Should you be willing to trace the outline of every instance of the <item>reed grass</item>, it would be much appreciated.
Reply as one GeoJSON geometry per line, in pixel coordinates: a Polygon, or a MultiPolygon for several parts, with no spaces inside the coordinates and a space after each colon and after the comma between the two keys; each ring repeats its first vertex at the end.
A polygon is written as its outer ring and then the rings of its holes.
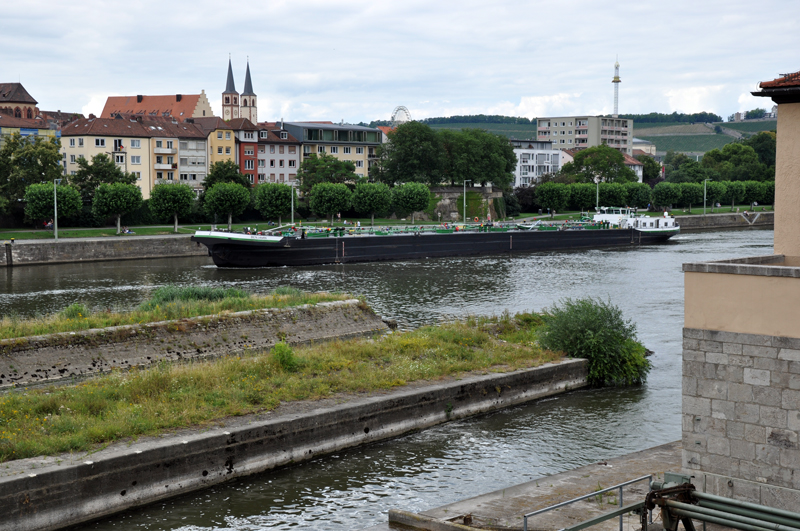
{"type": "Polygon", "coordinates": [[[280,343],[271,351],[186,364],[163,364],[147,369],[118,372],[73,386],[11,392],[0,396],[0,462],[41,455],[53,455],[73,451],[86,451],[111,442],[185,427],[209,425],[227,417],[272,410],[282,402],[320,399],[342,393],[365,393],[404,385],[408,382],[439,379],[472,371],[508,370],[535,366],[561,358],[560,354],[544,351],[532,341],[538,321],[523,314],[490,319],[484,318],[421,328],[414,331],[367,339],[357,339],[293,348],[280,343]]]}
{"type": "Polygon", "coordinates": [[[0,320],[0,340],[48,334],[144,323],[267,308],[282,308],[348,299],[349,295],[337,293],[306,293],[291,287],[281,287],[266,295],[251,294],[241,290],[217,288],[165,286],[157,289],[150,298],[131,311],[91,310],[83,303],[74,303],[56,314],[21,319],[18,315],[5,315],[0,320]]]}

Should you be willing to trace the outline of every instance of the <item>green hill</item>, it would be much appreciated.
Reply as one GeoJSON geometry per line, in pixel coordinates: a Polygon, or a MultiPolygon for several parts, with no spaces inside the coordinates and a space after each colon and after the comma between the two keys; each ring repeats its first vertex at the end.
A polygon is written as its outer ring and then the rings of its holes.
{"type": "Polygon", "coordinates": [[[729,122],[717,124],[730,129],[745,132],[755,133],[763,131],[771,131],[777,129],[777,121],[760,121],[756,122],[729,122]]]}
{"type": "Polygon", "coordinates": [[[682,152],[704,152],[721,148],[725,145],[734,141],[736,139],[727,135],[718,134],[714,135],[685,135],[640,137],[636,137],[655,143],[657,151],[667,151],[672,150],[682,152]]]}
{"type": "Polygon", "coordinates": [[[466,128],[475,128],[502,135],[508,137],[513,137],[519,139],[535,139],[537,131],[536,124],[515,124],[493,123],[449,123],[447,124],[428,124],[433,129],[438,130],[445,129],[460,130],[466,128]]]}

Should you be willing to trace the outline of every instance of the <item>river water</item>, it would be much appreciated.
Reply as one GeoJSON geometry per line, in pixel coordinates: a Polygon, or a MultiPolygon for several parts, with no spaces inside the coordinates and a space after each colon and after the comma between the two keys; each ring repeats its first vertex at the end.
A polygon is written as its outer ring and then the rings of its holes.
{"type": "Polygon", "coordinates": [[[246,270],[219,270],[205,258],[173,259],[9,268],[0,279],[0,313],[26,315],[54,312],[78,300],[99,308],[129,308],[141,302],[155,287],[168,284],[237,286],[261,293],[286,284],[305,290],[339,290],[363,295],[378,314],[397,319],[404,328],[471,314],[498,314],[504,311],[541,310],[566,297],[598,297],[622,307],[626,317],[637,323],[639,339],[653,351],[653,370],[646,385],[640,388],[578,391],[317,459],[307,463],[243,479],[91,524],[84,529],[178,529],[182,531],[288,529],[354,530],[385,522],[390,508],[420,511],[594,462],[680,439],[681,331],[683,316],[682,263],[772,254],[773,231],[749,230],[682,234],[664,245],[625,249],[554,252],[514,256],[453,258],[420,261],[246,270]]]}

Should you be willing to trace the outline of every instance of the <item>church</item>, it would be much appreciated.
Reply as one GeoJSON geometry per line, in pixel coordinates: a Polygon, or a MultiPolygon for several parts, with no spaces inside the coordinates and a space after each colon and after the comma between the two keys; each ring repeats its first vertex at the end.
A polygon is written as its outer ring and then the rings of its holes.
{"type": "Polygon", "coordinates": [[[226,88],[222,95],[222,118],[226,121],[242,118],[248,119],[252,124],[257,124],[257,97],[253,90],[248,60],[246,71],[244,91],[240,94],[236,91],[232,67],[230,58],[227,75],[226,88]]]}

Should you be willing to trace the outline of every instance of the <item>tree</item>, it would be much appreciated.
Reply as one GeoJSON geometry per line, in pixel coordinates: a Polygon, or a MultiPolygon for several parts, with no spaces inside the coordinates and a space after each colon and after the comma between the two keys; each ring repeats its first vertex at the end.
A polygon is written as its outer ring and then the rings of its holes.
{"type": "Polygon", "coordinates": [[[679,185],[681,194],[680,201],[683,206],[688,206],[691,213],[692,204],[699,204],[703,199],[703,187],[701,184],[693,182],[684,182],[679,185]]]}
{"type": "Polygon", "coordinates": [[[705,185],[706,202],[711,202],[712,208],[712,214],[714,211],[714,205],[718,202],[723,200],[727,192],[727,183],[720,181],[707,181],[705,185]]]}
{"type": "Polygon", "coordinates": [[[663,161],[665,178],[669,178],[672,172],[679,169],[683,164],[693,160],[683,153],[672,151],[674,150],[668,150],[663,161]]]}
{"type": "Polygon", "coordinates": [[[440,184],[442,177],[443,155],[438,134],[426,124],[414,121],[401,124],[393,131],[389,133],[389,142],[379,147],[379,158],[384,156],[382,177],[386,183],[391,185],[404,182],[421,182],[433,185],[440,184]]]}
{"type": "Polygon", "coordinates": [[[600,204],[602,206],[624,206],[628,204],[626,188],[620,183],[609,183],[603,182],[599,184],[600,204]]]}
{"type": "Polygon", "coordinates": [[[750,119],[759,119],[764,117],[766,113],[766,109],[761,108],[757,108],[752,110],[746,111],[745,115],[745,119],[749,120],[750,119]]]}
{"type": "Polygon", "coordinates": [[[763,183],[764,186],[762,198],[762,201],[767,204],[774,204],[775,182],[773,181],[767,181],[763,183]]]}
{"type": "Polygon", "coordinates": [[[711,178],[716,175],[716,171],[713,169],[705,168],[699,163],[693,160],[688,160],[677,169],[670,172],[669,177],[665,180],[675,183],[698,183],[708,178],[711,178]]]}
{"type": "Polygon", "coordinates": [[[536,187],[535,191],[538,203],[544,208],[549,209],[552,217],[556,211],[565,209],[569,201],[570,195],[570,190],[567,185],[560,183],[554,183],[553,182],[540,184],[536,187]]]}
{"type": "Polygon", "coordinates": [[[322,182],[314,185],[310,193],[310,206],[311,210],[319,215],[330,216],[331,222],[333,226],[333,215],[337,213],[350,208],[352,196],[350,189],[344,183],[330,183],[322,182]]]}
{"type": "Polygon", "coordinates": [[[291,213],[292,201],[292,195],[295,193],[293,187],[285,184],[277,183],[265,183],[257,186],[255,190],[255,207],[265,219],[270,219],[277,218],[279,227],[282,223],[282,216],[291,213]]]}
{"type": "Polygon", "coordinates": [[[248,177],[240,172],[239,166],[235,161],[230,160],[216,162],[211,166],[207,175],[203,182],[203,187],[206,192],[215,185],[219,183],[234,183],[249,188],[250,184],[248,177]]]}
{"type": "Polygon", "coordinates": [[[757,181],[744,181],[745,193],[744,201],[748,204],[759,203],[759,202],[763,203],[764,201],[763,197],[766,190],[765,183],[757,181]]]}
{"type": "Polygon", "coordinates": [[[519,203],[522,212],[534,212],[539,206],[535,193],[535,188],[530,186],[526,187],[516,187],[513,192],[519,203]]]}
{"type": "Polygon", "coordinates": [[[585,183],[576,183],[569,186],[570,191],[569,196],[572,207],[580,211],[587,211],[596,205],[597,201],[597,190],[595,184],[585,183]]]}
{"type": "Polygon", "coordinates": [[[355,173],[355,165],[349,161],[340,160],[330,155],[324,154],[320,155],[312,154],[301,163],[297,176],[301,183],[300,188],[301,192],[305,195],[310,193],[312,189],[316,184],[325,183],[335,184],[356,183],[363,179],[355,173]]]}
{"type": "Polygon", "coordinates": [[[46,139],[42,137],[23,137],[17,132],[3,139],[3,143],[0,149],[0,212],[7,213],[11,211],[13,205],[17,205],[26,193],[26,188],[32,184],[47,181],[51,182],[63,175],[63,169],[61,165],[60,140],[54,137],[46,139]]]}
{"type": "Polygon", "coordinates": [[[138,208],[142,202],[142,197],[141,190],[136,186],[118,182],[110,184],[106,183],[100,185],[95,192],[92,204],[92,209],[96,216],[107,217],[112,216],[116,217],[117,234],[120,234],[120,220],[121,216],[138,208]]]}
{"type": "Polygon", "coordinates": [[[643,181],[650,182],[655,182],[661,178],[661,166],[654,158],[648,155],[639,155],[634,158],[643,164],[643,181]]]}
{"type": "Polygon", "coordinates": [[[232,227],[232,219],[234,215],[240,215],[247,207],[250,203],[251,197],[248,188],[240,184],[232,182],[219,182],[205,192],[204,210],[210,215],[227,214],[228,218],[228,230],[230,231],[232,227]]]}
{"type": "Polygon", "coordinates": [[[412,213],[411,223],[414,224],[414,213],[425,209],[428,205],[430,194],[430,190],[425,184],[421,183],[410,182],[394,188],[393,199],[394,202],[401,210],[412,213]]]}
{"type": "MultiPolygon", "coordinates": [[[[772,131],[767,132],[765,131],[757,134],[741,142],[741,143],[754,149],[758,157],[758,161],[768,167],[774,167],[776,159],[776,133],[772,131]]],[[[774,169],[773,171],[773,179],[774,177],[774,169]]]]}
{"type": "Polygon", "coordinates": [[[172,219],[174,226],[174,232],[178,233],[178,218],[187,216],[191,213],[193,204],[195,200],[195,193],[189,185],[181,184],[162,184],[155,185],[149,201],[149,207],[152,213],[163,222],[172,219]]]}
{"type": "MultiPolygon", "coordinates": [[[[29,185],[26,189],[24,198],[25,204],[24,212],[26,220],[37,222],[42,220],[54,218],[55,214],[54,195],[54,186],[47,183],[29,185]]],[[[56,190],[58,212],[64,217],[71,217],[81,210],[81,200],[79,192],[73,186],[63,185],[57,185],[56,190]]]]}
{"type": "Polygon", "coordinates": [[[68,176],[69,182],[79,190],[84,203],[91,204],[96,191],[100,185],[119,183],[129,185],[135,184],[136,180],[135,175],[126,173],[106,154],[101,153],[92,157],[91,162],[82,157],[77,159],[78,169],[75,175],[68,176]]]}
{"type": "Polygon", "coordinates": [[[723,200],[731,202],[731,211],[733,211],[735,204],[740,202],[744,199],[746,191],[744,183],[740,181],[731,181],[726,183],[726,193],[723,200]]]}
{"type": "MultiPolygon", "coordinates": [[[[363,213],[369,213],[371,216],[371,225],[374,225],[374,218],[376,213],[382,213],[388,211],[391,205],[392,197],[391,189],[385,183],[361,183],[356,185],[352,200],[352,205],[356,212],[363,213]]],[[[427,207],[427,201],[425,206],[427,207]]]]}
{"type": "Polygon", "coordinates": [[[636,183],[626,183],[623,185],[627,193],[627,205],[640,208],[645,208],[651,203],[652,189],[648,184],[635,182],[636,183]]]}
{"type": "Polygon", "coordinates": [[[653,189],[652,195],[654,204],[662,207],[669,208],[680,201],[681,195],[681,188],[677,185],[666,181],[657,184],[653,189]]]}
{"type": "Polygon", "coordinates": [[[561,173],[575,176],[576,182],[592,183],[597,181],[604,182],[616,182],[620,183],[637,181],[635,173],[625,165],[625,159],[622,153],[604,144],[583,150],[576,153],[572,162],[565,164],[562,168],[561,173]]]}
{"type": "Polygon", "coordinates": [[[465,137],[464,147],[470,150],[469,154],[472,161],[470,165],[471,180],[473,184],[479,183],[483,185],[490,183],[499,188],[506,190],[514,180],[514,172],[517,162],[517,158],[507,138],[502,136],[477,129],[463,129],[461,134],[465,137]]]}

